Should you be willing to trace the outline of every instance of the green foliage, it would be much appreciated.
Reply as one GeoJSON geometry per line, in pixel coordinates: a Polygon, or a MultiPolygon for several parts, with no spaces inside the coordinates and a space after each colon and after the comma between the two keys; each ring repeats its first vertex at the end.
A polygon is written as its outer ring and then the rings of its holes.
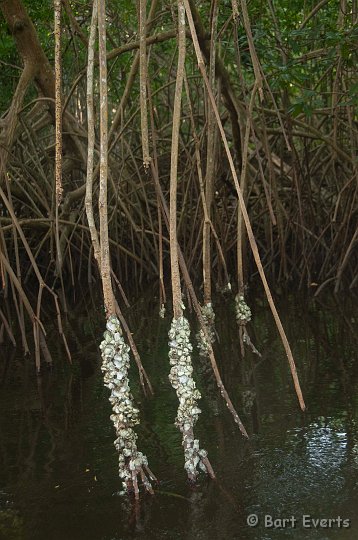
{"type": "MultiPolygon", "coordinates": [[[[294,1],[272,2],[273,12],[270,8],[270,3],[254,0],[248,4],[255,45],[262,67],[277,98],[284,92],[290,103],[288,112],[295,116],[302,114],[309,116],[317,108],[330,105],[330,92],[323,98],[319,86],[321,81],[325,83],[325,73],[334,75],[338,58],[342,64],[342,69],[353,69],[356,61],[355,47],[358,37],[358,29],[352,24],[349,12],[342,20],[338,0],[326,4],[303,28],[299,27],[316,4],[312,2],[294,1]],[[305,55],[319,50],[323,51],[315,57],[305,60],[305,55]]],[[[108,4],[108,49],[138,38],[138,22],[135,2],[112,0],[108,4]]],[[[0,18],[0,57],[2,61],[0,80],[2,91],[0,97],[0,112],[4,112],[9,105],[20,73],[21,66],[12,37],[6,32],[5,23],[0,18]]],[[[69,89],[79,70],[84,67],[86,60],[86,48],[78,37],[73,35],[67,15],[63,9],[63,67],[65,91],[69,89]]],[[[36,2],[25,0],[25,5],[38,33],[42,45],[51,62],[53,61],[54,40],[53,35],[53,5],[43,0],[36,2]]],[[[239,84],[236,49],[231,25],[226,24],[231,12],[231,2],[220,3],[218,29],[227,28],[220,36],[221,49],[225,59],[225,64],[235,84],[239,84]]],[[[149,67],[152,77],[153,93],[165,84],[170,76],[168,69],[176,49],[176,40],[170,40],[157,47],[164,64],[150,63],[149,67]]],[[[124,88],[129,65],[133,55],[128,52],[109,64],[113,83],[110,88],[110,98],[117,102],[124,88]]],[[[244,79],[251,85],[254,78],[247,38],[243,27],[239,23],[237,44],[244,79]]],[[[91,16],[91,4],[83,0],[71,1],[72,13],[86,36],[91,16]]],[[[173,27],[171,5],[164,2],[157,32],[165,31],[173,27]]],[[[210,28],[210,2],[199,2],[199,11],[206,28],[210,28]]],[[[348,81],[346,96],[343,101],[355,105],[357,101],[356,82],[348,81]]],[[[196,71],[196,57],[190,53],[187,63],[188,73],[196,71]]]]}

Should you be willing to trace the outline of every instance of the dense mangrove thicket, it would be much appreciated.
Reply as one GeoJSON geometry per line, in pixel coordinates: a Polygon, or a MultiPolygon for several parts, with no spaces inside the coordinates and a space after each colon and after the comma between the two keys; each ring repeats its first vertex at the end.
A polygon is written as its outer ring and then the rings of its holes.
{"type": "MultiPolygon", "coordinates": [[[[233,157],[266,273],[274,281],[290,280],[303,288],[315,283],[320,287],[334,287],[336,291],[356,285],[356,220],[357,80],[355,76],[357,27],[355,2],[249,2],[246,13],[245,2],[191,2],[195,28],[214,95],[233,157]]],[[[61,41],[63,130],[62,199],[56,219],[55,170],[55,99],[53,9],[51,2],[1,2],[1,29],[1,269],[5,296],[20,307],[24,287],[39,273],[50,287],[61,278],[74,287],[79,279],[96,280],[97,272],[84,208],[87,156],[86,66],[92,5],[85,2],[63,2],[61,41]],[[56,229],[59,236],[59,251],[56,255],[56,229]]],[[[169,203],[170,154],[176,72],[177,38],[176,12],[171,2],[151,1],[144,29],[140,30],[135,2],[109,2],[107,7],[108,98],[109,102],[108,216],[112,266],[120,282],[132,280],[140,286],[154,279],[160,280],[162,297],[169,266],[169,238],[159,200],[157,182],[169,203]],[[145,139],[141,133],[141,110],[147,124],[145,139]],[[140,43],[145,43],[146,62],[140,62],[140,43]]],[[[191,275],[199,281],[203,257],[214,286],[225,286],[227,271],[235,282],[238,229],[238,198],[223,147],[187,28],[187,46],[178,161],[177,236],[191,275]]],[[[97,80],[94,90],[94,150],[93,199],[96,207],[98,194],[99,119],[97,98],[100,88],[97,80]]],[[[243,262],[247,279],[256,271],[244,237],[243,262]]],[[[98,57],[95,51],[94,69],[98,71],[98,57]]]]}
{"type": "Polygon", "coordinates": [[[357,202],[358,82],[356,77],[357,7],[355,0],[303,1],[214,0],[199,2],[192,0],[137,2],[112,0],[39,2],[0,0],[0,82],[0,269],[1,273],[0,340],[10,339],[15,346],[19,335],[26,353],[34,347],[28,343],[28,325],[32,324],[37,371],[43,362],[52,363],[43,317],[44,301],[53,303],[65,351],[71,356],[62,327],[62,313],[66,311],[66,295],[86,280],[90,287],[102,287],[107,324],[101,346],[105,383],[111,393],[120,474],[124,488],[139,493],[138,480],[152,493],[151,474],[146,456],[137,450],[134,426],[140,421],[128,383],[129,345],[137,363],[143,390],[153,391],[121,309],[129,294],[151,285],[158,298],[158,315],[173,310],[169,338],[170,381],[179,400],[176,424],[181,431],[188,479],[194,482],[199,470],[215,476],[206,451],[201,449],[193,431],[200,412],[191,359],[190,322],[183,313],[186,306],[193,307],[199,323],[197,338],[200,354],[212,368],[218,388],[242,434],[248,435],[227,393],[215,359],[214,291],[232,291],[236,296],[236,312],[242,356],[247,348],[260,356],[260,344],[252,343],[247,326],[253,316],[245,299],[246,285],[258,273],[286,352],[301,410],[305,407],[291,350],[271,295],[269,283],[314,289],[316,294],[327,288],[339,293],[357,286],[357,202]]]}

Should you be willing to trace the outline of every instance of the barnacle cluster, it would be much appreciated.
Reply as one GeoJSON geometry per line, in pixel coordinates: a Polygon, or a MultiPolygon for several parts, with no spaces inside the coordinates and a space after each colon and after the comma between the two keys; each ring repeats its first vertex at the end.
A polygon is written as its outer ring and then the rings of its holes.
{"type": "MultiPolygon", "coordinates": [[[[202,316],[204,320],[206,331],[210,340],[212,344],[215,340],[215,332],[214,328],[215,320],[215,314],[211,303],[210,302],[202,306],[201,309],[202,316]]],[[[198,349],[201,356],[208,356],[208,343],[202,327],[196,335],[198,349]]]]}
{"type": "Polygon", "coordinates": [[[185,461],[184,467],[190,480],[194,482],[198,472],[198,468],[207,473],[207,452],[199,447],[199,440],[194,438],[193,428],[196,423],[201,410],[198,408],[197,401],[201,396],[192,377],[193,369],[191,361],[192,346],[190,342],[190,329],[188,320],[182,316],[173,320],[169,332],[169,359],[171,367],[169,379],[173,387],[176,391],[179,401],[178,411],[175,423],[182,433],[185,461]]]}
{"type": "Polygon", "coordinates": [[[104,375],[104,385],[112,391],[109,400],[112,406],[113,413],[110,417],[115,427],[117,439],[113,442],[119,454],[119,474],[125,491],[133,484],[137,485],[137,475],[139,474],[146,489],[151,492],[151,485],[144,472],[145,470],[151,479],[155,479],[148,467],[148,462],[146,456],[137,450],[136,440],[137,436],[133,429],[135,425],[139,424],[139,410],[133,406],[133,399],[130,391],[128,375],[128,370],[130,361],[129,352],[129,346],[125,343],[119,321],[116,316],[111,316],[107,321],[103,340],[100,345],[102,360],[101,369],[104,375]]]}
{"type": "Polygon", "coordinates": [[[239,293],[240,294],[237,294],[235,298],[236,318],[238,324],[240,325],[244,325],[250,321],[251,319],[251,311],[249,307],[246,303],[243,295],[239,293]]]}

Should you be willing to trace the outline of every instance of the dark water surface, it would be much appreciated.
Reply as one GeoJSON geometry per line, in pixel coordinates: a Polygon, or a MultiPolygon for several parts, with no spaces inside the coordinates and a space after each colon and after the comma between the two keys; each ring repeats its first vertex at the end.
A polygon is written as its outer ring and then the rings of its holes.
{"type": "Polygon", "coordinates": [[[299,410],[287,364],[269,309],[260,301],[251,301],[254,318],[248,331],[263,355],[261,360],[248,353],[243,361],[240,356],[237,330],[230,301],[221,300],[216,309],[220,344],[216,344],[217,358],[224,381],[250,435],[250,441],[244,441],[217,391],[206,365],[198,356],[194,356],[196,379],[203,395],[200,406],[203,410],[195,432],[207,450],[217,476],[217,483],[203,479],[194,491],[186,484],[180,436],[173,424],[176,410],[176,398],[168,382],[167,336],[169,318],[159,320],[157,304],[146,297],[128,312],[128,321],[156,393],[155,398],[147,400],[141,394],[135,367],[131,376],[133,393],[140,404],[142,423],[138,429],[140,450],[147,454],[151,468],[161,481],[154,497],[144,496],[137,507],[126,497],[119,496],[120,483],[117,476],[117,462],[107,389],[102,385],[98,347],[104,323],[103,314],[89,299],[76,301],[77,306],[68,316],[65,327],[73,357],[73,366],[69,366],[55,329],[49,331],[49,342],[55,361],[54,369],[38,378],[34,375],[33,359],[23,358],[20,350],[0,347],[0,538],[8,540],[114,540],[134,538],[157,539],[279,539],[284,538],[358,540],[358,405],[357,314],[353,301],[348,299],[339,304],[331,298],[319,303],[296,296],[278,298],[278,307],[293,348],[308,410],[303,414],[299,410]],[[338,527],[336,522],[329,528],[316,528],[312,519],[339,519],[350,520],[350,528],[338,527]],[[258,515],[259,526],[250,528],[246,522],[251,514],[258,515]],[[263,527],[271,524],[270,517],[287,521],[275,522],[283,528],[263,527]],[[306,519],[311,528],[303,527],[303,515],[312,516],[306,519]]]}

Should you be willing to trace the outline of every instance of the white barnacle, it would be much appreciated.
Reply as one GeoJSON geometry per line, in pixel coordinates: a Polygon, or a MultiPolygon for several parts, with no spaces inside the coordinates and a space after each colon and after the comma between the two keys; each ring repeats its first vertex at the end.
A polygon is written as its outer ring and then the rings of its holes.
{"type": "Polygon", "coordinates": [[[118,320],[117,317],[113,316],[112,316],[107,320],[106,327],[108,331],[113,333],[114,332],[120,331],[120,325],[118,320]]]}
{"type": "Polygon", "coordinates": [[[106,357],[112,357],[114,354],[114,347],[111,343],[107,343],[105,347],[104,346],[103,355],[106,357]]]}

